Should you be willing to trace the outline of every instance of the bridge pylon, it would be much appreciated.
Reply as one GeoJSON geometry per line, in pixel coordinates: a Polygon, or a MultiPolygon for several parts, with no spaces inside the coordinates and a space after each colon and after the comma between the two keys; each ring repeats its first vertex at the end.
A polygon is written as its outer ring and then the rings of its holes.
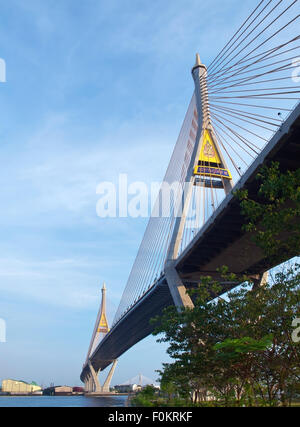
{"type": "Polygon", "coordinates": [[[191,201],[194,186],[209,188],[223,189],[226,195],[231,191],[233,187],[231,174],[227,166],[213,128],[210,115],[207,85],[207,70],[205,65],[201,63],[199,53],[196,56],[196,62],[192,70],[192,74],[195,86],[195,93],[198,123],[198,128],[195,143],[187,170],[186,174],[185,185],[181,208],[181,214],[177,216],[172,236],[169,247],[165,265],[165,273],[169,288],[175,305],[179,308],[183,306],[188,307],[193,307],[193,303],[186,291],[186,288],[177,271],[174,264],[177,257],[182,240],[185,225],[191,201]]]}
{"type": "Polygon", "coordinates": [[[91,359],[93,354],[99,343],[105,336],[109,331],[109,327],[106,315],[106,285],[104,282],[101,291],[102,294],[101,303],[97,316],[94,329],[91,340],[84,368],[84,379],[85,389],[86,393],[108,393],[113,374],[115,370],[117,362],[117,359],[110,361],[113,364],[102,387],[101,385],[98,376],[100,372],[100,369],[96,369],[92,363],[91,359]]]}

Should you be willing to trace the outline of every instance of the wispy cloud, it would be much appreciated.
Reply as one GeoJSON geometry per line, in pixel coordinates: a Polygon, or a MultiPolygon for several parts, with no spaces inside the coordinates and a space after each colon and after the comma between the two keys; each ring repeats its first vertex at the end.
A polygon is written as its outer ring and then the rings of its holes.
{"type": "MultiPolygon", "coordinates": [[[[0,309],[10,320],[8,331],[15,345],[7,347],[5,372],[14,374],[17,364],[13,363],[16,351],[27,355],[28,363],[21,374],[34,377],[39,351],[50,354],[55,361],[55,352],[59,348],[60,365],[70,372],[69,378],[73,378],[82,361],[78,361],[69,368],[70,348],[74,348],[74,359],[79,349],[87,346],[100,300],[100,287],[103,280],[108,282],[108,305],[111,318],[122,293],[145,227],[145,221],[124,219],[102,220],[96,216],[96,187],[102,181],[116,181],[119,173],[127,173],[130,181],[158,181],[162,179],[193,90],[193,83],[190,74],[195,52],[199,51],[204,61],[209,62],[219,51],[253,6],[253,0],[241,2],[236,0],[205,2],[194,0],[154,1],[138,0],[88,0],[82,2],[71,0],[12,0],[1,5],[0,54],[7,61],[7,83],[0,87],[0,128],[1,146],[0,193],[1,199],[0,222],[1,233],[0,254],[0,309]],[[25,327],[34,331],[28,344],[25,327]]],[[[142,362],[131,353],[136,370],[142,362]]],[[[149,361],[149,369],[158,369],[154,360],[149,361]]],[[[137,374],[133,372],[119,375],[124,379],[137,374]]],[[[156,375],[147,370],[146,376],[156,375]]]]}

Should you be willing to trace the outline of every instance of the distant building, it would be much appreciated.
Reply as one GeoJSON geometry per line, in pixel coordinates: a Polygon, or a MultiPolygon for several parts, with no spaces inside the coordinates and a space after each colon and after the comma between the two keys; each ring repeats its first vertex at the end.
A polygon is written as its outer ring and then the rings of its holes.
{"type": "Polygon", "coordinates": [[[117,385],[113,388],[119,393],[128,393],[135,392],[141,390],[142,387],[136,384],[123,384],[121,385],[117,385]]]}
{"type": "Polygon", "coordinates": [[[71,396],[73,392],[73,388],[68,386],[52,386],[54,387],[49,387],[43,390],[43,394],[45,395],[52,396],[71,396]]]}
{"type": "Polygon", "coordinates": [[[32,395],[34,395],[38,396],[38,395],[42,396],[43,394],[43,390],[37,390],[33,392],[32,391],[32,395]]]}
{"type": "MultiPolygon", "coordinates": [[[[150,384],[148,385],[152,387],[156,390],[159,391],[161,387],[160,386],[159,384],[150,384]]],[[[144,388],[147,386],[143,387],[144,388]]]]}
{"type": "Polygon", "coordinates": [[[83,394],[84,392],[84,388],[82,387],[75,386],[77,387],[73,387],[73,393],[78,394],[83,394]]]}
{"type": "Polygon", "coordinates": [[[129,393],[141,391],[144,388],[149,385],[158,390],[161,389],[159,385],[155,384],[153,380],[144,376],[140,374],[130,379],[124,383],[119,385],[114,386],[115,391],[119,392],[120,393],[129,393]]]}
{"type": "Polygon", "coordinates": [[[2,392],[6,393],[15,394],[29,394],[41,391],[41,387],[37,385],[37,383],[36,382],[28,383],[24,381],[20,381],[11,379],[5,379],[7,380],[2,380],[2,392]]]}

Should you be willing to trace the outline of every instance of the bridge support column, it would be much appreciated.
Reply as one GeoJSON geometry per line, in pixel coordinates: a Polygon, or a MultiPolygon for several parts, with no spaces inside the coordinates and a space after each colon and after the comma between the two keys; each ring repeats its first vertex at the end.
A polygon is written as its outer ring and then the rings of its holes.
{"type": "MultiPolygon", "coordinates": [[[[182,212],[178,212],[168,250],[167,259],[165,266],[165,273],[172,297],[176,307],[194,307],[193,303],[186,291],[186,289],[174,265],[174,261],[178,258],[178,256],[191,201],[196,175],[195,168],[199,163],[201,151],[204,146],[206,132],[210,136],[212,145],[211,148],[213,150],[218,166],[223,169],[227,169],[226,163],[218,146],[218,142],[214,134],[210,116],[206,79],[207,75],[207,69],[201,62],[198,53],[196,59],[196,63],[192,70],[192,75],[194,80],[195,86],[196,103],[198,115],[198,128],[194,147],[190,159],[189,165],[186,172],[184,193],[182,196],[182,212]]],[[[221,179],[220,183],[226,195],[232,190],[231,179],[221,179]]]]}
{"type": "Polygon", "coordinates": [[[106,379],[102,388],[102,392],[106,393],[110,391],[110,386],[112,378],[113,375],[117,364],[117,359],[113,361],[113,364],[106,379]]]}
{"type": "Polygon", "coordinates": [[[191,308],[195,307],[189,295],[187,294],[185,285],[183,283],[173,263],[168,263],[165,268],[165,273],[168,285],[175,305],[179,311],[183,307],[187,307],[191,308]]]}
{"type": "Polygon", "coordinates": [[[87,375],[84,379],[84,388],[85,392],[88,392],[88,379],[87,375]]]}
{"type": "Polygon", "coordinates": [[[89,392],[93,392],[93,382],[92,377],[93,376],[89,375],[89,392]]]}
{"type": "Polygon", "coordinates": [[[85,378],[85,391],[86,393],[90,392],[90,376],[88,373],[85,378]]]}
{"type": "Polygon", "coordinates": [[[89,362],[90,374],[91,372],[92,390],[90,391],[93,391],[97,393],[100,393],[101,391],[101,386],[98,377],[98,372],[100,371],[96,372],[95,370],[91,363],[92,362],[89,362]]]}

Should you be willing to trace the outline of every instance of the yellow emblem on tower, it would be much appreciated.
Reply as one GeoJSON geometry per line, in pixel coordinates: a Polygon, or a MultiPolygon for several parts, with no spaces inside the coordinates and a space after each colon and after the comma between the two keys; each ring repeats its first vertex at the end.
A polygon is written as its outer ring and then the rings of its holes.
{"type": "Polygon", "coordinates": [[[227,179],[231,180],[232,178],[229,170],[222,167],[222,162],[219,155],[212,137],[209,130],[205,129],[203,133],[199,159],[198,164],[195,166],[194,173],[196,175],[211,177],[227,179]]]}
{"type": "Polygon", "coordinates": [[[199,162],[203,163],[211,163],[219,165],[221,164],[221,161],[211,136],[207,128],[204,132],[202,144],[200,152],[199,162]]]}
{"type": "Polygon", "coordinates": [[[100,319],[97,330],[97,333],[105,333],[105,334],[109,332],[108,322],[106,316],[106,286],[104,282],[103,284],[102,291],[101,310],[100,319]]]}
{"type": "Polygon", "coordinates": [[[109,331],[108,323],[104,312],[103,314],[102,312],[101,316],[97,331],[99,333],[108,333],[109,331]]]}

